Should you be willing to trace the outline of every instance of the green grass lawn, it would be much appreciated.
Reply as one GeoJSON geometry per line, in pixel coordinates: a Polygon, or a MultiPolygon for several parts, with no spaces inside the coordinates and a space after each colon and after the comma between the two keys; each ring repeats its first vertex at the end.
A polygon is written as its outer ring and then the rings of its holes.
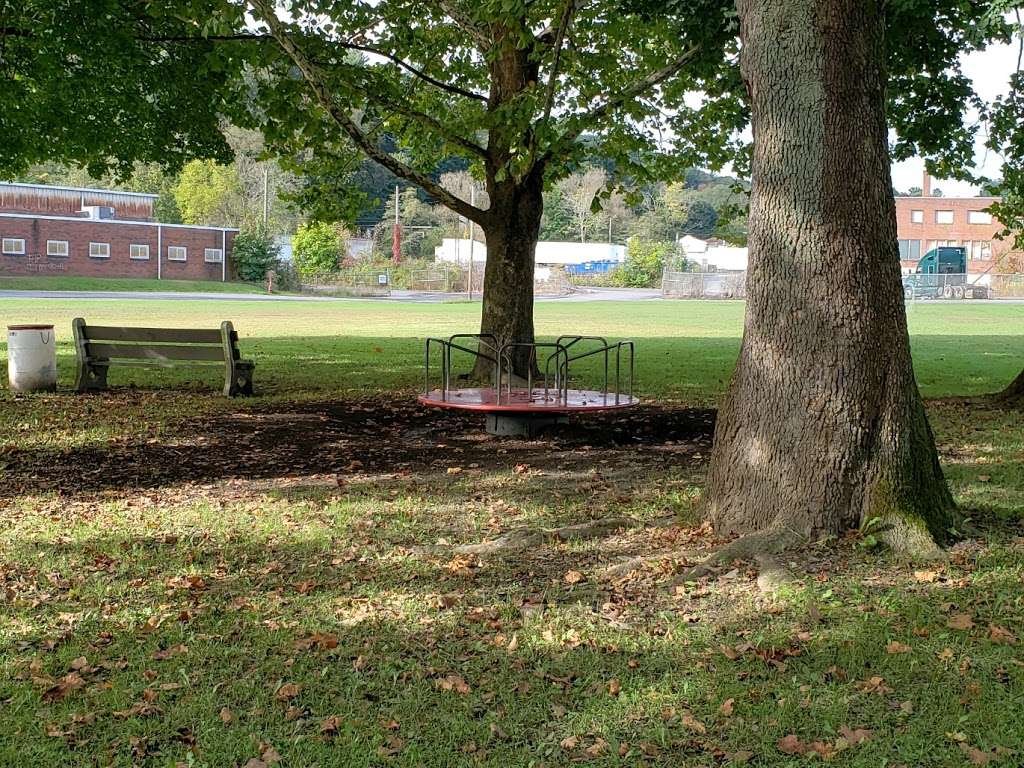
{"type": "MultiPolygon", "coordinates": [[[[388,391],[417,385],[421,375],[423,338],[473,330],[479,322],[480,303],[416,304],[348,301],[305,303],[116,300],[49,301],[0,299],[0,323],[53,322],[58,331],[62,383],[72,382],[71,318],[79,315],[96,324],[217,327],[222,320],[232,320],[241,337],[243,353],[257,361],[257,389],[264,394],[305,395],[313,393],[388,391]]],[[[538,302],[536,313],[537,333],[550,338],[567,331],[637,340],[637,384],[642,394],[708,404],[723,391],[738,352],[742,328],[742,302],[538,302]]],[[[981,394],[1001,389],[1024,365],[1024,305],[920,303],[911,307],[909,318],[917,373],[925,397],[981,394]]],[[[146,383],[152,374],[114,370],[112,381],[146,383]]],[[[173,377],[155,379],[161,384],[177,380],[173,377]]]]}
{"type": "Polygon", "coordinates": [[[915,363],[952,491],[968,519],[947,563],[925,567],[902,564],[852,538],[792,553],[789,565],[799,581],[776,596],[759,593],[752,564],[737,562],[709,580],[673,587],[673,573],[719,543],[698,517],[709,446],[710,410],[728,379],[742,332],[742,305],[722,302],[539,303],[537,330],[547,337],[568,330],[638,340],[638,388],[650,404],[633,417],[608,418],[536,441],[488,438],[476,420],[429,412],[410,404],[419,382],[423,337],[473,329],[479,304],[423,305],[365,302],[295,303],[0,299],[0,323],[53,321],[59,330],[62,392],[19,398],[0,392],[0,766],[296,766],[805,766],[1019,766],[1024,758],[1024,423],[1020,413],[947,397],[996,391],[1024,366],[1024,306],[916,304],[910,314],[915,363]],[[242,353],[256,360],[257,398],[230,401],[219,396],[217,373],[115,371],[112,393],[73,396],[70,319],[78,314],[95,323],[210,327],[231,318],[242,336],[242,353]],[[491,553],[460,550],[518,528],[549,532],[524,549],[491,553]],[[611,535],[580,541],[550,532],[610,515],[627,521],[611,535]],[[635,556],[644,560],[628,574],[608,569],[635,556]]]}
{"type": "Polygon", "coordinates": [[[263,286],[242,282],[219,282],[204,280],[166,280],[131,278],[103,278],[68,276],[35,276],[33,277],[0,277],[0,290],[45,291],[104,291],[125,292],[238,293],[264,293],[263,286]]]}

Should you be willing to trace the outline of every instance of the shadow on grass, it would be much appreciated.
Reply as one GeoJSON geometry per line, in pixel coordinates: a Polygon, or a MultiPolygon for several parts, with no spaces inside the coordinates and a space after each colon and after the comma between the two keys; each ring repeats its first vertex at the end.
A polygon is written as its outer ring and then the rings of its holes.
{"type": "MultiPolygon", "coordinates": [[[[574,586],[551,587],[542,573],[506,572],[501,587],[481,574],[466,576],[418,561],[346,559],[333,566],[327,540],[313,546],[213,538],[194,550],[183,541],[135,540],[124,552],[121,568],[94,574],[61,596],[73,622],[54,613],[32,613],[31,621],[65,628],[60,633],[21,632],[22,656],[0,688],[9,712],[0,754],[4,765],[76,766],[100,761],[161,767],[191,755],[197,766],[242,765],[270,743],[289,765],[516,766],[569,765],[585,758],[598,765],[718,765],[745,751],[755,765],[796,765],[776,744],[785,734],[835,744],[843,727],[871,729],[869,739],[837,755],[838,765],[960,765],[964,758],[951,732],[984,750],[1024,748],[1024,710],[1006,704],[1024,696],[1024,682],[1012,647],[985,639],[988,621],[1019,624],[992,595],[1011,596],[1019,587],[1020,565],[1000,554],[980,564],[978,583],[926,584],[840,574],[823,584],[812,579],[766,613],[764,605],[736,598],[722,622],[704,624],[670,609],[623,621],[614,608],[621,596],[582,600],[574,586]],[[40,679],[61,677],[85,656],[84,686],[55,701],[43,701],[40,679]],[[946,627],[948,603],[972,612],[979,628],[962,632],[946,627]],[[202,588],[166,586],[185,571],[203,577],[202,588]],[[153,710],[128,717],[113,714],[144,700],[149,689],[153,710]],[[294,586],[309,577],[320,581],[303,595],[294,586]],[[907,652],[885,653],[887,642],[906,643],[907,652]],[[541,610],[523,614],[522,603],[539,599],[541,610]],[[331,641],[304,645],[319,631],[331,641]],[[331,716],[339,719],[328,733],[321,726],[331,716]],[[62,735],[45,736],[47,722],[62,735]],[[150,554],[133,559],[137,546],[150,554]],[[146,629],[153,614],[164,619],[146,629]]],[[[60,572],[120,548],[116,539],[100,538],[69,546],[32,542],[12,553],[21,562],[43,562],[60,572]]]]}
{"type": "MultiPolygon", "coordinates": [[[[108,491],[131,491],[184,483],[209,483],[242,479],[268,479],[318,474],[370,475],[395,474],[431,479],[455,471],[514,467],[519,464],[573,471],[609,471],[616,452],[649,449],[664,458],[702,456],[708,453],[714,422],[713,411],[675,407],[641,406],[630,411],[578,417],[539,440],[498,439],[483,432],[483,416],[424,408],[409,398],[382,397],[374,399],[295,403],[240,404],[240,409],[197,417],[180,423],[157,438],[128,438],[112,444],[86,445],[57,451],[45,444],[27,449],[9,449],[3,454],[6,476],[0,495],[7,497],[52,492],[70,496],[108,491]]],[[[88,398],[88,406],[102,406],[107,394],[88,398]]]]}

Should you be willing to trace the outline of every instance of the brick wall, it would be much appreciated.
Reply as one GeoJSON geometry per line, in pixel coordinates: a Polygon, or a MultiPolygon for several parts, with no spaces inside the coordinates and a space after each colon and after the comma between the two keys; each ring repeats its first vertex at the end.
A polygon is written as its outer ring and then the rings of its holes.
{"type": "MultiPolygon", "coordinates": [[[[983,211],[998,199],[989,197],[966,198],[924,197],[896,197],[896,207],[898,238],[902,241],[918,242],[921,257],[936,243],[955,245],[968,245],[968,271],[973,272],[985,272],[1010,251],[1012,243],[995,239],[1004,226],[994,218],[987,224],[971,224],[968,215],[972,211],[983,211]],[[937,223],[936,211],[952,211],[953,223],[937,223]],[[921,222],[913,222],[913,211],[921,211],[921,222]],[[976,243],[987,244],[987,248],[977,246],[976,243]]],[[[917,259],[904,259],[901,264],[908,269],[916,266],[917,259]]]]}
{"type": "MultiPolygon", "coordinates": [[[[156,278],[158,274],[158,228],[160,233],[162,257],[160,268],[164,279],[202,280],[222,280],[222,267],[220,263],[205,263],[204,248],[222,248],[222,230],[190,227],[146,225],[128,222],[14,217],[0,214],[0,237],[25,239],[25,255],[0,254],[0,276],[53,275],[123,278],[156,278]],[[47,256],[47,240],[68,241],[68,257],[47,256]],[[186,262],[168,262],[167,246],[184,246],[187,250],[186,262]],[[90,257],[90,242],[109,243],[109,258],[90,257]],[[129,258],[132,244],[149,246],[149,260],[138,260],[129,258]]],[[[227,273],[231,277],[230,254],[235,232],[225,231],[224,237],[226,247],[227,273]]]]}

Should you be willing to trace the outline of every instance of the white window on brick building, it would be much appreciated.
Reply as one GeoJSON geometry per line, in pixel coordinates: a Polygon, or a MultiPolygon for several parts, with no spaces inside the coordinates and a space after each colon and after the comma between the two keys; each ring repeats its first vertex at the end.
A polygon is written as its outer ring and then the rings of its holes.
{"type": "Polygon", "coordinates": [[[222,263],[223,259],[223,252],[221,249],[213,248],[206,248],[204,251],[204,261],[207,263],[222,263]]]}
{"type": "Polygon", "coordinates": [[[129,256],[131,260],[148,260],[150,256],[149,244],[131,244],[129,256]]]}
{"type": "Polygon", "coordinates": [[[954,212],[951,210],[935,210],[935,222],[938,224],[952,224],[954,221],[954,212]]]}
{"type": "Polygon", "coordinates": [[[964,244],[968,249],[969,259],[975,261],[986,261],[991,259],[991,241],[972,241],[964,244]]]}
{"type": "Polygon", "coordinates": [[[3,238],[0,246],[0,250],[3,254],[10,255],[25,255],[25,240],[21,238],[3,238]]]}
{"type": "Polygon", "coordinates": [[[89,251],[89,256],[92,258],[98,258],[105,259],[110,257],[110,244],[101,242],[90,242],[89,251]]]}
{"type": "Polygon", "coordinates": [[[991,214],[985,211],[968,211],[968,223],[973,224],[990,225],[992,222],[992,218],[991,214]]]}
{"type": "Polygon", "coordinates": [[[898,242],[900,258],[903,261],[919,261],[921,257],[921,240],[900,239],[898,242]]]}
{"type": "Polygon", "coordinates": [[[924,223],[924,210],[911,210],[911,223],[924,223]]]}
{"type": "Polygon", "coordinates": [[[187,261],[187,248],[183,246],[168,246],[167,251],[167,260],[170,261],[182,262],[187,261]]]}
{"type": "Polygon", "coordinates": [[[69,257],[69,243],[65,240],[47,240],[46,249],[46,255],[52,257],[69,257]]]}

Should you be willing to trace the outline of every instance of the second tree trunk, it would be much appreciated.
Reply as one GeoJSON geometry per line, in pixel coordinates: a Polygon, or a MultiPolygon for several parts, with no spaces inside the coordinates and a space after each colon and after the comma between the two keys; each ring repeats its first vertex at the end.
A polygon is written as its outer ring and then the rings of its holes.
{"type": "MultiPolygon", "coordinates": [[[[481,324],[481,333],[494,334],[499,345],[514,342],[531,343],[535,341],[533,312],[535,255],[543,209],[543,191],[542,174],[538,171],[522,182],[495,185],[492,189],[489,222],[485,227],[487,254],[484,279],[481,324]]],[[[512,354],[513,373],[524,378],[530,365],[529,349],[521,347],[512,354]]],[[[478,363],[475,377],[483,379],[490,375],[490,367],[478,363]]]]}

